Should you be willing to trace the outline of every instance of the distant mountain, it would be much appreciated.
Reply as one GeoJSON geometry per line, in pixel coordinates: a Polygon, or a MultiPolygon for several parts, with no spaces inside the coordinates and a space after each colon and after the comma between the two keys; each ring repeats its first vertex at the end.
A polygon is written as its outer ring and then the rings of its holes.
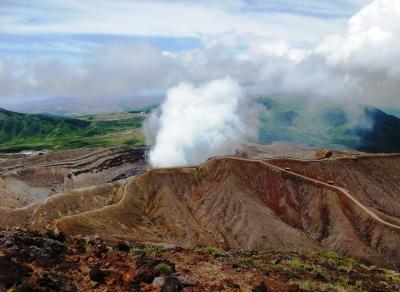
{"type": "MultiPolygon", "coordinates": [[[[353,149],[368,152],[400,152],[400,119],[396,116],[387,114],[381,110],[371,107],[357,107],[350,109],[343,105],[307,104],[305,99],[288,100],[283,99],[259,98],[258,102],[266,109],[261,114],[261,123],[258,144],[269,144],[273,142],[288,142],[316,147],[340,149],[353,149]]],[[[31,150],[76,148],[87,146],[101,146],[144,145],[143,137],[138,139],[139,130],[145,117],[133,110],[125,114],[87,116],[80,118],[59,117],[46,114],[26,114],[0,109],[0,152],[14,152],[27,149],[31,150]],[[137,129],[137,134],[127,133],[133,129],[137,129]]],[[[150,105],[139,110],[146,112],[152,109],[150,105]]]]}
{"type": "Polygon", "coordinates": [[[88,146],[92,147],[99,146],[143,145],[143,139],[136,129],[140,129],[144,118],[143,116],[131,114],[126,114],[123,118],[119,119],[117,114],[115,118],[108,116],[103,119],[90,116],[81,119],[75,118],[58,117],[44,114],[24,114],[11,111],[0,108],[0,152],[18,152],[24,150],[59,149],[63,149],[76,148],[88,146]]]}
{"type": "Polygon", "coordinates": [[[349,108],[344,105],[308,104],[305,101],[300,99],[295,101],[282,99],[277,100],[269,98],[261,98],[257,101],[265,107],[266,111],[262,114],[260,132],[259,143],[264,144],[268,144],[275,141],[283,141],[307,145],[315,147],[321,147],[342,149],[347,148],[370,152],[400,152],[400,120],[397,116],[390,115],[376,108],[357,106],[353,108],[349,108]]]}
{"type": "Polygon", "coordinates": [[[395,116],[386,114],[386,113],[378,109],[374,108],[366,108],[365,110],[366,114],[373,122],[371,129],[364,130],[360,130],[361,140],[357,148],[362,151],[371,152],[400,152],[400,119],[395,116]]]}
{"type": "Polygon", "coordinates": [[[11,140],[25,139],[29,137],[31,138],[36,137],[46,137],[50,136],[55,137],[82,130],[90,126],[90,122],[84,120],[69,118],[63,118],[41,114],[34,115],[18,113],[6,110],[0,108],[0,144],[8,142],[11,140]]]}

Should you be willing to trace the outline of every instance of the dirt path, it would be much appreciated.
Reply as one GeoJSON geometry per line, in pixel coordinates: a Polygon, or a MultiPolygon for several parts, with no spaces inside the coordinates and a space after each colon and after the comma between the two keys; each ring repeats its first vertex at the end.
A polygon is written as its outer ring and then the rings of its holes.
{"type": "MultiPolygon", "coordinates": [[[[400,230],[400,226],[391,223],[386,221],[373,212],[365,206],[349,193],[346,189],[336,186],[311,178],[293,172],[280,167],[276,166],[264,161],[249,159],[234,157],[230,157],[226,159],[231,159],[250,162],[254,162],[262,164],[266,166],[286,173],[304,179],[331,189],[339,192],[343,194],[351,200],[371,217],[382,224],[395,229],[400,230]]],[[[305,160],[290,159],[293,161],[307,161],[305,160]]]]}

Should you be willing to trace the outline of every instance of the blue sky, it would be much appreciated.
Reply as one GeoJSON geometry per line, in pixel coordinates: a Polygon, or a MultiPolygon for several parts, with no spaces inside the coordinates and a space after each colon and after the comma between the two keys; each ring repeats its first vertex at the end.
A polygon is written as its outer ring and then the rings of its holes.
{"type": "Polygon", "coordinates": [[[215,35],[232,32],[245,34],[249,33],[272,39],[282,36],[291,41],[308,46],[316,42],[324,35],[342,31],[348,18],[369,1],[362,0],[242,0],[203,1],[155,0],[115,0],[88,0],[84,1],[70,0],[38,0],[34,1],[24,0],[0,0],[0,56],[23,57],[34,55],[71,58],[95,50],[106,43],[118,41],[143,41],[148,42],[162,50],[179,51],[199,47],[203,35],[215,35]]]}

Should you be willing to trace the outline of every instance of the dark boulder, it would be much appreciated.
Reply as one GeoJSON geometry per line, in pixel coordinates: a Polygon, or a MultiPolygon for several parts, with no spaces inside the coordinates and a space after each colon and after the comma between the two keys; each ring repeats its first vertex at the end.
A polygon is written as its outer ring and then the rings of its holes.
{"type": "Polygon", "coordinates": [[[183,287],[179,279],[175,277],[171,276],[167,277],[166,276],[164,283],[162,287],[162,291],[165,292],[178,292],[183,291],[183,287]]]}
{"type": "Polygon", "coordinates": [[[157,276],[155,272],[153,270],[146,267],[141,267],[143,268],[138,269],[132,282],[132,284],[139,284],[143,282],[149,284],[151,284],[156,276],[157,276]]]}
{"type": "Polygon", "coordinates": [[[66,246],[58,241],[46,237],[35,231],[22,231],[18,230],[13,233],[3,233],[0,239],[0,244],[6,253],[11,256],[22,262],[31,262],[35,261],[40,267],[51,267],[60,262],[64,257],[68,250],[66,246]]]}
{"type": "Polygon", "coordinates": [[[73,292],[77,291],[77,289],[75,285],[67,278],[52,272],[44,271],[39,273],[38,274],[37,283],[39,287],[48,288],[49,288],[56,291],[65,292],[73,292]]]}
{"type": "Polygon", "coordinates": [[[9,255],[0,255],[0,287],[3,286],[7,289],[19,283],[26,277],[30,274],[31,270],[23,265],[20,264],[13,261],[9,255]]]}
{"type": "Polygon", "coordinates": [[[94,246],[94,253],[96,257],[101,258],[103,254],[104,254],[108,252],[108,248],[107,245],[103,244],[98,244],[94,246]]]}
{"type": "Polygon", "coordinates": [[[116,245],[115,244],[115,249],[118,251],[129,252],[131,250],[132,246],[130,243],[131,242],[125,241],[118,241],[116,245]]]}
{"type": "Polygon", "coordinates": [[[261,282],[260,284],[252,289],[252,292],[268,292],[269,290],[266,284],[264,283],[266,282],[261,282]]]}
{"type": "Polygon", "coordinates": [[[64,234],[60,231],[56,230],[48,229],[46,231],[46,236],[51,239],[61,242],[65,242],[66,238],[64,234]]]}
{"type": "Polygon", "coordinates": [[[101,267],[97,265],[91,269],[89,273],[89,275],[90,279],[96,282],[100,282],[99,283],[103,282],[104,279],[107,274],[107,273],[100,268],[101,267]]]}

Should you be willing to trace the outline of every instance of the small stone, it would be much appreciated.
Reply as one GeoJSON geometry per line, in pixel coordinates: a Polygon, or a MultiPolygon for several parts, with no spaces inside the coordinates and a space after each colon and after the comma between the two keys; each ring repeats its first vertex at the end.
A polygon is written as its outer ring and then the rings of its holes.
{"type": "Polygon", "coordinates": [[[163,286],[165,281],[165,277],[155,277],[153,280],[152,285],[155,286],[163,286]]]}
{"type": "Polygon", "coordinates": [[[274,265],[279,264],[281,261],[281,259],[274,259],[270,261],[272,262],[271,263],[274,265]]]}
{"type": "Polygon", "coordinates": [[[232,283],[231,287],[235,289],[240,289],[240,285],[236,283],[232,283]]]}
{"type": "Polygon", "coordinates": [[[179,274],[177,275],[176,276],[176,277],[181,283],[183,287],[192,287],[197,285],[197,282],[190,278],[184,275],[179,274]]]}
{"type": "Polygon", "coordinates": [[[290,255],[284,255],[282,258],[285,260],[291,260],[294,258],[290,255]]]}

